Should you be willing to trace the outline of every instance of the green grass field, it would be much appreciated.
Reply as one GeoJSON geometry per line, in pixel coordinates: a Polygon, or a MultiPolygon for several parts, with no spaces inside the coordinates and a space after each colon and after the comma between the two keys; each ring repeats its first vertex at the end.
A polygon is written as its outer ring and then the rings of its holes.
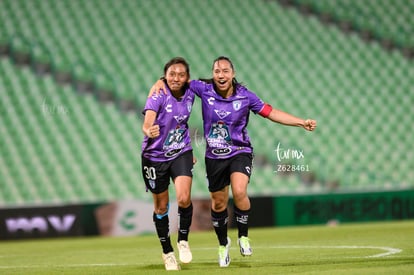
{"type": "MultiPolygon", "coordinates": [[[[181,272],[188,274],[199,274],[203,273],[214,274],[322,274],[414,274],[414,221],[395,222],[348,224],[330,227],[326,226],[311,226],[250,229],[251,244],[254,250],[252,257],[241,257],[236,244],[236,231],[229,231],[233,244],[231,250],[232,263],[226,268],[219,268],[217,261],[217,241],[213,231],[191,233],[190,242],[193,253],[193,262],[182,266],[181,272]]],[[[161,249],[155,234],[146,236],[106,238],[102,237],[87,238],[27,240],[23,241],[0,241],[0,274],[156,274],[165,272],[161,257],[161,249]]],[[[172,235],[172,241],[176,241],[176,235],[172,235]]]]}

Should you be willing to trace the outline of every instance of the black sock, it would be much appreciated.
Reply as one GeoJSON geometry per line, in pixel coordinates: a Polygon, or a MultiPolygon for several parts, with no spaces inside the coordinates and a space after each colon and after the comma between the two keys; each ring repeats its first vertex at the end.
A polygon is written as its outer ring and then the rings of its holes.
{"type": "Polygon", "coordinates": [[[215,230],[219,243],[224,246],[227,245],[227,232],[228,216],[227,207],[224,211],[220,212],[216,212],[212,210],[211,209],[211,214],[213,226],[215,230]]]}
{"type": "Polygon", "coordinates": [[[169,221],[168,214],[166,214],[162,216],[158,216],[154,212],[153,217],[153,221],[154,221],[158,237],[162,246],[163,252],[165,254],[173,251],[173,248],[171,244],[169,232],[169,221]]]}
{"type": "Polygon", "coordinates": [[[234,206],[234,209],[236,221],[238,229],[238,236],[239,238],[243,236],[247,237],[248,235],[248,220],[250,209],[246,210],[241,210],[234,206]]]}
{"type": "Polygon", "coordinates": [[[178,238],[178,242],[182,240],[187,241],[188,241],[188,237],[192,220],[193,210],[193,206],[191,203],[190,206],[186,208],[183,208],[179,207],[178,209],[179,223],[178,238]]]}

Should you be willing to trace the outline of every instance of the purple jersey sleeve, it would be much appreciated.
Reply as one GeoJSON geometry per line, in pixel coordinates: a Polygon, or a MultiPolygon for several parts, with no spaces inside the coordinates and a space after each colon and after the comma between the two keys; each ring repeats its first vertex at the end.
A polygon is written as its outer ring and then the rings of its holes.
{"type": "Polygon", "coordinates": [[[162,100],[156,100],[160,97],[156,95],[154,95],[148,98],[144,107],[144,109],[142,113],[145,115],[145,112],[148,110],[152,110],[156,112],[158,112],[158,111],[160,107],[161,102],[162,104],[162,100]]]}
{"type": "Polygon", "coordinates": [[[208,87],[207,83],[199,80],[191,80],[189,86],[191,90],[192,91],[199,97],[201,97],[204,91],[205,92],[208,88],[208,87]]]}
{"type": "Polygon", "coordinates": [[[256,94],[250,91],[244,87],[240,88],[243,89],[244,89],[244,93],[248,96],[249,100],[249,106],[250,110],[256,114],[257,114],[260,112],[261,112],[265,105],[264,101],[259,98],[256,94]]]}

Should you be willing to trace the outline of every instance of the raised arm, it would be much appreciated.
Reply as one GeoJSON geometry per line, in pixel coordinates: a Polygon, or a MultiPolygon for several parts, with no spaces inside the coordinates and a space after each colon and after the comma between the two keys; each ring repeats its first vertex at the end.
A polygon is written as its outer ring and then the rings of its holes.
{"type": "Polygon", "coordinates": [[[274,122],[290,126],[302,127],[307,130],[311,131],[315,130],[317,124],[316,120],[310,119],[303,119],[282,111],[274,108],[273,107],[270,113],[267,117],[269,119],[274,122]]]}

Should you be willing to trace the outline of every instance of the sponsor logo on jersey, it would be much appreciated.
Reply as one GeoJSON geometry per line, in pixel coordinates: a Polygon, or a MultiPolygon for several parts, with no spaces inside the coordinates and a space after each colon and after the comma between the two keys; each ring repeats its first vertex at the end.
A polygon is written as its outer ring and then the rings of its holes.
{"type": "Polygon", "coordinates": [[[220,119],[222,119],[226,117],[230,114],[231,114],[231,112],[223,110],[218,110],[216,109],[214,110],[217,115],[220,119]]]}
{"type": "Polygon", "coordinates": [[[246,166],[245,168],[248,174],[251,174],[251,170],[250,166],[246,166]]]}
{"type": "Polygon", "coordinates": [[[155,101],[162,96],[162,94],[158,95],[156,94],[154,94],[150,97],[155,101]]]}
{"type": "Polygon", "coordinates": [[[164,155],[169,158],[174,156],[178,154],[183,150],[181,149],[174,149],[172,150],[171,150],[165,153],[164,155]]]}
{"type": "Polygon", "coordinates": [[[169,146],[173,146],[175,144],[180,144],[182,141],[184,137],[184,134],[185,130],[180,128],[180,126],[176,125],[178,126],[174,129],[171,129],[168,133],[168,135],[164,143],[164,146],[169,147],[169,146]]]}
{"type": "Polygon", "coordinates": [[[216,148],[212,150],[212,152],[214,155],[221,156],[230,154],[232,152],[231,148],[227,147],[228,148],[216,148]]]}
{"type": "Polygon", "coordinates": [[[177,122],[177,123],[181,123],[183,121],[187,118],[187,115],[177,115],[179,116],[174,116],[174,117],[177,122]]]}
{"type": "Polygon", "coordinates": [[[231,142],[231,136],[228,127],[225,123],[224,121],[218,121],[217,123],[213,123],[210,129],[208,137],[208,142],[228,143],[231,142]]]}
{"type": "Polygon", "coordinates": [[[166,112],[170,113],[171,111],[172,113],[172,105],[171,104],[167,104],[167,106],[165,108],[166,112]]]}

